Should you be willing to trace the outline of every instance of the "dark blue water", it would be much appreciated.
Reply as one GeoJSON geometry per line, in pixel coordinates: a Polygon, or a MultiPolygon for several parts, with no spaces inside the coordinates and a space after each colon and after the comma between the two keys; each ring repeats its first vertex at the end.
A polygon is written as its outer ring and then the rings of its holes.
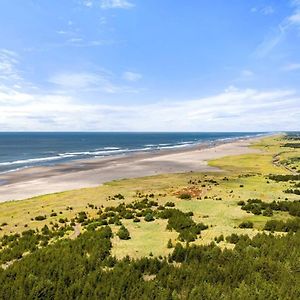
{"type": "Polygon", "coordinates": [[[195,144],[211,142],[222,140],[233,139],[258,135],[263,133],[78,133],[72,133],[0,133],[0,173],[12,171],[33,166],[44,165],[51,165],[73,160],[78,159],[83,159],[130,153],[142,151],[151,151],[163,149],[180,148],[188,147],[195,144]]]}

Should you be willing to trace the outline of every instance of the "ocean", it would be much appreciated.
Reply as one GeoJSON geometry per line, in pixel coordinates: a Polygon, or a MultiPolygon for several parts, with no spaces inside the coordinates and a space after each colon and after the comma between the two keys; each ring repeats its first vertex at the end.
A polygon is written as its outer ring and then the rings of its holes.
{"type": "Polygon", "coordinates": [[[63,132],[59,133],[55,132],[39,133],[2,132],[0,135],[0,173],[10,172],[34,166],[39,166],[52,165],[80,159],[91,159],[97,157],[103,157],[115,155],[124,155],[131,153],[145,151],[155,151],[166,149],[184,148],[203,143],[212,143],[218,141],[249,137],[266,134],[264,133],[245,132],[217,133],[131,133],[81,132],[63,132]]]}

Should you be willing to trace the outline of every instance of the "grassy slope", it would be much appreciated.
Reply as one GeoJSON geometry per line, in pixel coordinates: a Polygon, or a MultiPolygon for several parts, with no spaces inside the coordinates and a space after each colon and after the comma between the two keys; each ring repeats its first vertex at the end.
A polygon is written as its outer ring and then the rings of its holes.
{"type": "MultiPolygon", "coordinates": [[[[17,232],[22,232],[26,223],[28,228],[39,228],[51,222],[57,222],[59,218],[73,218],[77,212],[85,210],[91,216],[95,216],[97,210],[86,207],[88,203],[99,206],[117,205],[120,201],[108,200],[108,197],[120,193],[125,196],[125,202],[130,202],[136,199],[136,192],[139,191],[145,194],[154,193],[157,200],[162,204],[168,201],[176,202],[176,207],[184,211],[193,211],[195,221],[210,225],[210,228],[202,233],[202,238],[195,243],[208,243],[221,234],[228,235],[232,233],[247,233],[254,236],[269,218],[262,216],[256,216],[248,214],[237,205],[238,200],[246,200],[250,198],[259,198],[265,201],[271,201],[286,198],[287,194],[281,192],[290,184],[284,183],[267,182],[265,175],[270,173],[279,174],[285,174],[290,172],[282,167],[273,165],[273,157],[282,152],[282,159],[288,159],[300,155],[300,150],[281,148],[282,141],[281,137],[264,138],[252,147],[260,149],[262,153],[226,157],[208,162],[210,165],[220,167],[225,171],[221,173],[211,173],[203,174],[199,173],[171,174],[133,179],[114,181],[98,187],[65,192],[37,197],[22,201],[8,202],[0,204],[0,224],[6,222],[8,226],[3,226],[0,235],[17,232]],[[202,191],[202,200],[194,199],[188,201],[179,199],[173,194],[189,186],[188,180],[202,180],[202,182],[193,186],[202,191]],[[254,229],[238,229],[238,224],[244,220],[250,220],[254,222],[254,229]],[[30,220],[39,215],[47,215],[47,219],[43,221],[30,220]],[[208,184],[203,181],[211,178],[217,181],[219,185],[208,184]],[[48,217],[52,211],[57,212],[58,217],[48,217]],[[229,180],[223,180],[225,175],[229,180]],[[70,205],[73,210],[67,210],[70,205]],[[201,186],[206,183],[206,187],[201,186]]],[[[131,219],[123,222],[131,233],[131,240],[120,241],[116,236],[113,240],[113,253],[119,257],[129,254],[134,257],[148,255],[150,251],[155,255],[165,255],[169,251],[166,246],[168,239],[176,240],[177,233],[165,231],[166,223],[163,219],[149,223],[143,222],[134,224],[131,219]]],[[[276,213],[272,218],[288,218],[286,213],[276,213]]],[[[288,195],[289,200],[297,199],[297,195],[288,195]]]]}

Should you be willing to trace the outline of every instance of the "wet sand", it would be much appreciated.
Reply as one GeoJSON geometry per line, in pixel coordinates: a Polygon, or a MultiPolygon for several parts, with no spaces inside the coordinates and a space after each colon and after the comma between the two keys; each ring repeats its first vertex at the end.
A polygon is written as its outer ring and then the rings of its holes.
{"type": "Polygon", "coordinates": [[[94,187],[108,181],[125,178],[131,178],[168,173],[177,173],[193,171],[196,172],[203,172],[222,171],[217,168],[214,168],[207,165],[208,160],[231,155],[254,153],[258,151],[247,146],[260,138],[250,138],[219,144],[213,146],[203,145],[177,150],[165,150],[149,153],[138,153],[129,155],[73,161],[68,163],[45,167],[34,167],[0,175],[0,202],[12,200],[19,200],[36,196],[46,194],[87,187],[94,187]]]}

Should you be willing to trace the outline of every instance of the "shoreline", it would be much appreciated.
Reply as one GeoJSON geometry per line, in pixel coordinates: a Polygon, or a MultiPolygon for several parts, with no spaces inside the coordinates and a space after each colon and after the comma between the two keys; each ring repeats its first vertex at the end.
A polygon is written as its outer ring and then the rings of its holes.
{"type": "Polygon", "coordinates": [[[235,155],[251,153],[255,153],[258,151],[247,147],[256,141],[270,135],[263,136],[245,137],[227,141],[217,141],[209,143],[195,145],[182,149],[177,149],[159,150],[151,152],[141,152],[129,154],[81,160],[76,160],[58,165],[32,167],[9,173],[0,174],[0,202],[4,202],[14,200],[20,200],[46,194],[61,192],[69,190],[99,186],[104,183],[114,180],[147,176],[170,173],[199,172],[218,172],[222,170],[208,166],[207,161],[213,159],[231,155],[235,155]]]}

